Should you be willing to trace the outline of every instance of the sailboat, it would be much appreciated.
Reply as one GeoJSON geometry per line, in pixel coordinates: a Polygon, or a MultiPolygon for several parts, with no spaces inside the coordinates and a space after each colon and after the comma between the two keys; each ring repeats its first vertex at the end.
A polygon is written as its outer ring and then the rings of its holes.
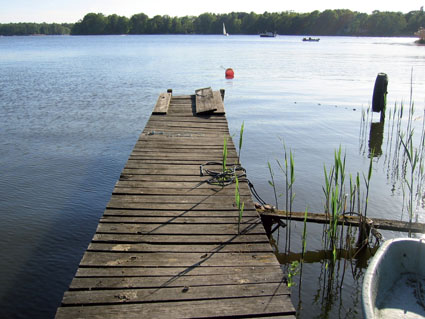
{"type": "Polygon", "coordinates": [[[229,35],[226,31],[225,25],[223,22],[223,35],[225,36],[229,36],[229,35]]]}

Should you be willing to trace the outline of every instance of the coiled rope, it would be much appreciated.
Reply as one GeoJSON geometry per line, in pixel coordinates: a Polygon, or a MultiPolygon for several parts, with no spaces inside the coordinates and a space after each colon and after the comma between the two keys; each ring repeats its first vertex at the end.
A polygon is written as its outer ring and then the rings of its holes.
{"type": "Polygon", "coordinates": [[[236,177],[239,182],[247,182],[252,194],[262,206],[267,204],[258,194],[254,186],[247,177],[245,168],[243,168],[240,164],[236,164],[231,166],[226,166],[225,170],[219,171],[215,171],[211,169],[206,168],[207,166],[218,165],[223,166],[223,162],[207,162],[200,165],[200,176],[211,176],[211,178],[205,181],[207,183],[211,185],[218,185],[223,187],[231,184],[236,182],[236,177]]]}

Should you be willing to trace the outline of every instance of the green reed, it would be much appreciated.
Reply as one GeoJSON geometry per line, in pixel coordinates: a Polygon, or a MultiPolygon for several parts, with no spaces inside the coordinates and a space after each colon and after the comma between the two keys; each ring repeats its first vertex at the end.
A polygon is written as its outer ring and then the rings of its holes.
{"type": "Polygon", "coordinates": [[[238,161],[238,162],[240,165],[241,151],[243,143],[244,124],[244,122],[243,120],[241,127],[239,137],[239,145],[238,158],[239,156],[238,161]]]}
{"type": "Polygon", "coordinates": [[[274,174],[273,170],[269,161],[267,162],[270,175],[271,180],[268,181],[269,185],[271,185],[272,186],[275,199],[275,206],[277,210],[278,208],[278,203],[277,194],[276,185],[274,179],[274,174]]]}
{"type": "Polygon", "coordinates": [[[227,159],[228,155],[227,142],[227,137],[224,137],[223,147],[222,160],[222,172],[225,173],[227,172],[227,159]]]}
{"type": "Polygon", "coordinates": [[[293,276],[294,278],[299,272],[299,262],[297,261],[293,261],[290,266],[288,270],[288,281],[287,286],[290,287],[294,286],[295,284],[293,280],[293,276]]]}
{"type": "Polygon", "coordinates": [[[302,261],[304,261],[304,255],[306,250],[307,234],[307,223],[308,209],[306,208],[304,216],[303,226],[302,241],[302,261]]]}
{"type": "MultiPolygon", "coordinates": [[[[239,214],[238,215],[238,234],[240,234],[240,225],[242,220],[244,208],[244,202],[241,202],[239,186],[239,180],[237,175],[237,171],[235,169],[234,173],[235,187],[235,198],[236,206],[238,209],[239,214]]],[[[239,166],[240,164],[240,159],[243,142],[244,125],[244,121],[242,123],[239,136],[239,144],[238,161],[239,166]]],[[[223,164],[227,159],[227,141],[225,138],[225,144],[224,142],[225,147],[223,149],[223,164]],[[225,155],[226,152],[226,157],[225,155]]],[[[223,166],[223,171],[225,168],[225,166],[223,166]]]]}
{"type": "Polygon", "coordinates": [[[364,207],[361,206],[360,175],[358,172],[355,181],[350,173],[347,182],[346,161],[346,155],[342,153],[341,145],[334,153],[334,161],[332,166],[328,169],[324,165],[324,172],[325,182],[322,188],[325,198],[324,209],[325,213],[328,218],[328,223],[324,226],[323,237],[324,246],[331,250],[332,254],[332,264],[335,264],[338,257],[338,251],[351,244],[352,240],[351,228],[349,227],[344,240],[344,225],[338,226],[338,222],[341,217],[346,214],[357,214],[360,218],[361,224],[358,241],[363,245],[365,241],[364,238],[368,239],[368,233],[367,228],[363,233],[361,230],[365,225],[366,218],[373,164],[373,156],[370,157],[368,175],[363,174],[365,187],[364,207]]]}
{"type": "MultiPolygon", "coordinates": [[[[425,203],[424,189],[425,169],[425,108],[418,114],[412,98],[412,87],[411,87],[409,104],[407,106],[403,103],[397,104],[396,102],[392,109],[386,110],[389,115],[386,127],[387,131],[385,136],[386,138],[385,154],[383,167],[386,172],[386,176],[389,183],[392,187],[391,192],[401,190],[402,200],[402,207],[401,211],[402,217],[406,210],[408,217],[410,223],[417,215],[417,208],[425,203]],[[421,119],[421,123],[414,124],[421,119]]],[[[360,152],[365,153],[364,146],[367,138],[372,139],[372,130],[368,135],[367,128],[368,126],[372,127],[372,118],[369,118],[364,111],[361,116],[360,137],[365,139],[360,141],[360,152]]],[[[374,153],[374,149],[370,149],[368,156],[371,158],[375,156],[379,162],[379,154],[374,153]]],[[[365,179],[366,185],[368,185],[367,179],[365,179]]],[[[365,207],[367,210],[367,202],[365,207]]]]}
{"type": "Polygon", "coordinates": [[[284,165],[281,164],[279,160],[277,160],[277,165],[278,163],[279,168],[285,177],[285,206],[286,218],[288,225],[286,228],[286,237],[285,246],[286,244],[285,250],[288,250],[288,247],[290,247],[291,233],[291,221],[290,217],[292,210],[292,206],[295,198],[295,194],[293,190],[294,185],[295,181],[295,163],[293,153],[291,149],[289,151],[289,161],[288,158],[288,151],[285,144],[283,140],[282,142],[284,153],[284,165]]]}
{"type": "Polygon", "coordinates": [[[239,185],[239,181],[237,176],[235,173],[235,185],[236,183],[235,190],[235,199],[236,205],[238,209],[239,213],[238,218],[238,234],[240,234],[240,225],[242,220],[244,208],[244,202],[241,202],[240,196],[239,185]]]}

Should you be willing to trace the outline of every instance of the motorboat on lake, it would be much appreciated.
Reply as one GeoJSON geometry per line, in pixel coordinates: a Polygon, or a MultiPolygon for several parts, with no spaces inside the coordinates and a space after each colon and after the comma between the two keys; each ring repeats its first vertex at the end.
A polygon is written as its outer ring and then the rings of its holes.
{"type": "Polygon", "coordinates": [[[415,318],[425,318],[425,238],[420,239],[408,238],[398,238],[384,242],[370,262],[364,277],[362,291],[362,306],[364,317],[367,319],[386,318],[402,318],[406,319],[415,318]]]}
{"type": "Polygon", "coordinates": [[[312,42],[316,42],[320,41],[320,38],[315,38],[307,37],[309,38],[305,37],[301,40],[303,41],[312,42]]]}
{"type": "Polygon", "coordinates": [[[260,37],[276,37],[277,35],[277,33],[275,32],[262,32],[264,33],[260,33],[260,37]]]}

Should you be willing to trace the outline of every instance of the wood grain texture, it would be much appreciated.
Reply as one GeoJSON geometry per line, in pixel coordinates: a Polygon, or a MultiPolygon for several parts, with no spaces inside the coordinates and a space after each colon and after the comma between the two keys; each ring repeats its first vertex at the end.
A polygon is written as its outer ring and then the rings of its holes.
{"type": "Polygon", "coordinates": [[[241,218],[235,203],[235,184],[224,186],[207,183],[211,176],[201,176],[201,165],[213,161],[220,163],[208,165],[209,170],[222,171],[223,141],[228,139],[228,167],[239,162],[234,144],[229,134],[220,92],[211,93],[211,106],[206,101],[201,114],[196,114],[198,96],[173,96],[166,111],[164,105],[166,98],[160,97],[154,111],[163,115],[153,114],[139,138],[116,184],[96,231],[83,256],[76,274],[57,311],[56,318],[202,318],[221,317],[294,318],[295,313],[286,284],[287,280],[273,252],[258,213],[253,204],[247,181],[239,182],[239,194],[246,207],[241,218]],[[220,103],[213,102],[220,95],[220,103]]]}
{"type": "Polygon", "coordinates": [[[161,93],[158,98],[157,102],[154,109],[152,113],[155,114],[167,114],[171,99],[171,93],[161,93]]]}
{"type": "Polygon", "coordinates": [[[204,89],[199,89],[195,91],[196,101],[196,112],[197,114],[201,113],[210,112],[217,110],[217,108],[214,102],[214,98],[212,89],[210,88],[202,88],[204,89]]]}

